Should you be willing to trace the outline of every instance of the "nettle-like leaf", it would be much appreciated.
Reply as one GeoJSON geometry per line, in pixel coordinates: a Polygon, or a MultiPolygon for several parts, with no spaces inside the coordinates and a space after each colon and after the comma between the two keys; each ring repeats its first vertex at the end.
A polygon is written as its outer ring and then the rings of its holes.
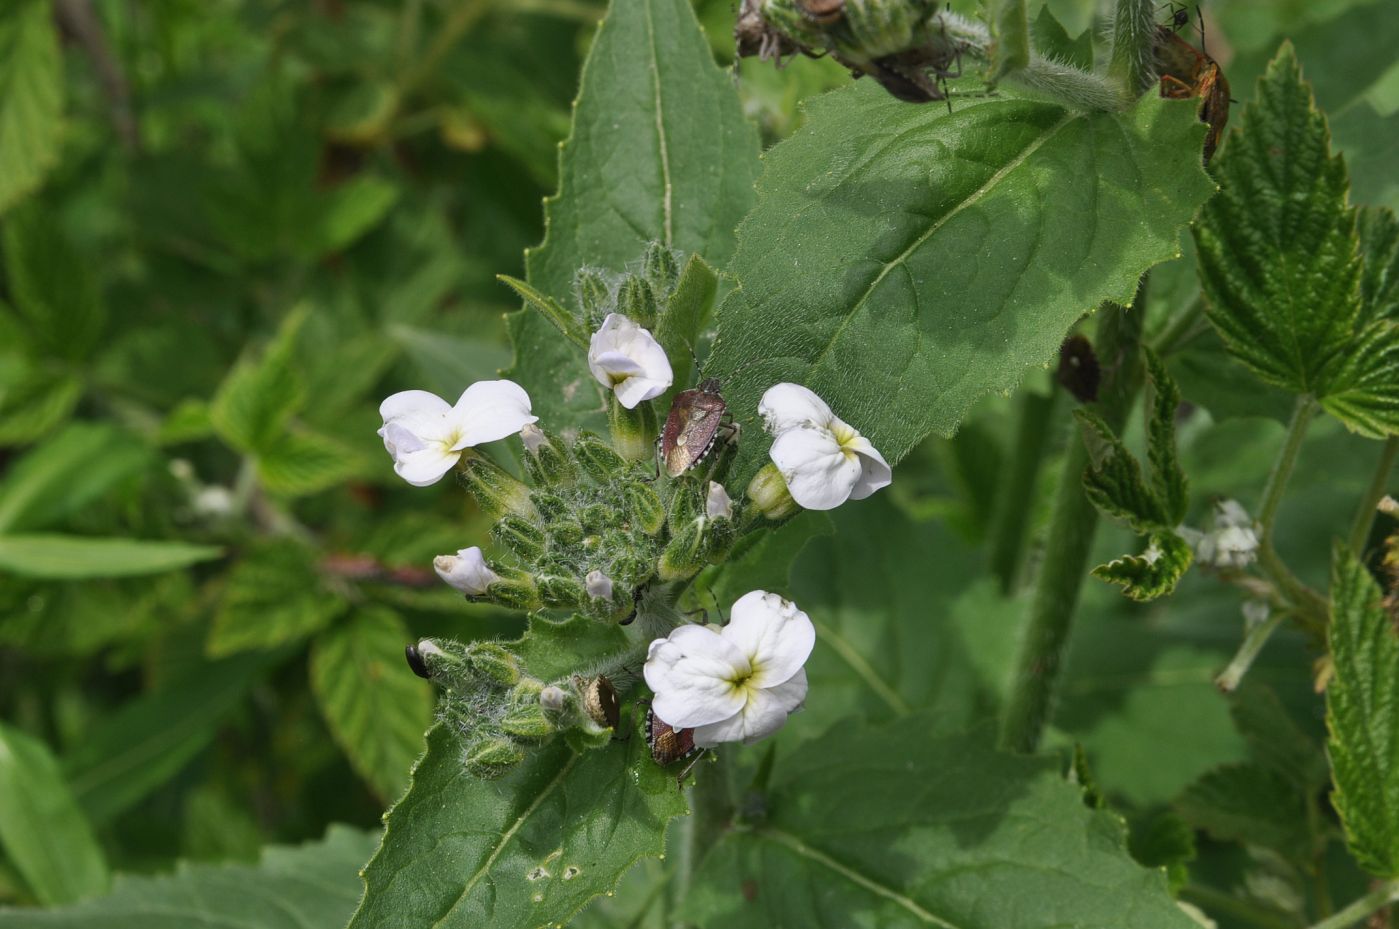
{"type": "Polygon", "coordinates": [[[1172,592],[1194,558],[1190,545],[1175,531],[1188,507],[1187,480],[1180,465],[1176,447],[1175,418],[1181,392],[1155,353],[1145,350],[1148,390],[1146,409],[1149,476],[1143,474],[1140,464],[1103,419],[1089,410],[1075,410],[1092,461],[1083,478],[1086,495],[1102,511],[1122,521],[1148,539],[1142,553],[1126,555],[1094,568],[1092,574],[1102,580],[1122,585],[1124,594],[1136,600],[1148,601],[1172,592]]]}
{"type": "Polygon", "coordinates": [[[1259,81],[1256,99],[1245,108],[1229,144],[1213,164],[1221,189],[1203,212],[1195,230],[1208,315],[1233,355],[1263,380],[1296,393],[1314,395],[1324,408],[1352,429],[1369,436],[1399,432],[1399,316],[1390,285],[1375,286],[1388,279],[1393,260],[1393,223],[1375,214],[1364,226],[1367,242],[1362,249],[1354,210],[1348,203],[1349,179],[1343,158],[1331,152],[1327,118],[1318,110],[1290,43],[1283,46],[1259,81]]]}
{"type": "Polygon", "coordinates": [[[346,603],[321,585],[313,551],[293,540],[283,539],[264,543],[251,549],[229,574],[221,603],[209,633],[206,650],[210,657],[221,657],[245,650],[274,648],[284,643],[304,638],[321,629],[346,608],[346,603]]]}
{"type": "Polygon", "coordinates": [[[1088,809],[1079,790],[1060,774],[1058,760],[999,754],[987,745],[986,734],[929,735],[936,717],[919,713],[891,725],[839,727],[781,760],[764,805],[768,817],[728,833],[707,856],[684,903],[684,915],[698,925],[771,929],[825,925],[898,927],[931,926],[977,929],[1132,926],[1141,929],[1184,929],[1196,925],[1171,899],[1163,872],[1143,869],[1127,854],[1124,823],[1109,811],[1088,809]]]}
{"type": "Polygon", "coordinates": [[[353,908],[356,895],[355,870],[371,850],[377,835],[333,825],[322,840],[295,847],[267,847],[256,865],[183,865],[173,874],[154,877],[118,877],[109,895],[72,906],[45,912],[0,908],[0,928],[14,929],[150,929],[154,926],[178,926],[182,929],[341,929],[353,908]]]}
{"type": "Polygon", "coordinates": [[[1245,762],[1220,766],[1208,772],[1189,786],[1175,804],[1181,815],[1193,826],[1206,832],[1214,839],[1267,847],[1294,861],[1305,861],[1311,854],[1305,799],[1283,775],[1260,764],[1245,762]]]}
{"type": "Polygon", "coordinates": [[[371,607],[358,611],[349,621],[339,624],[315,640],[310,663],[312,689],[330,728],[358,773],[383,797],[397,797],[407,784],[408,771],[423,749],[423,733],[431,720],[432,702],[429,689],[419,678],[405,673],[400,653],[404,644],[410,640],[406,626],[396,614],[383,608],[371,607]]]}
{"type": "Polygon", "coordinates": [[[18,0],[0,21],[0,214],[37,185],[57,158],[62,131],[61,118],[64,98],[63,65],[50,0],[18,0]]]}
{"type": "Polygon", "coordinates": [[[1363,563],[1339,545],[1334,556],[1332,576],[1332,603],[1329,643],[1335,672],[1327,688],[1328,749],[1335,786],[1332,799],[1343,823],[1351,852],[1363,868],[1380,877],[1399,877],[1399,635],[1382,601],[1382,592],[1363,563]]]}
{"type": "MultiPolygon", "coordinates": [[[[494,929],[524,929],[565,923],[589,900],[612,889],[637,860],[663,852],[666,823],[688,809],[673,772],[660,769],[652,760],[640,729],[641,714],[629,711],[622,719],[630,734],[601,748],[575,754],[561,737],[530,751],[525,760],[499,779],[486,780],[469,775],[463,764],[463,743],[445,724],[429,730],[427,752],[414,769],[409,790],[390,812],[381,847],[364,871],[365,893],[350,929],[397,925],[432,925],[445,929],[490,926],[494,929]]],[[[581,672],[634,647],[622,627],[576,616],[562,623],[536,618],[523,638],[507,645],[533,677],[546,681],[581,672]]]]}
{"type": "MultiPolygon", "coordinates": [[[[570,136],[560,156],[560,192],[545,202],[547,232],[543,244],[526,253],[527,283],[539,293],[565,307],[574,307],[573,281],[577,270],[586,266],[616,273],[639,259],[648,243],[655,241],[722,265],[734,249],[733,229],[751,204],[758,167],[757,132],[745,121],[731,75],[718,68],[687,0],[615,0],[584,65],[570,136]]],[[[558,431],[605,409],[583,352],[563,339],[543,315],[529,309],[508,318],[516,359],[510,375],[527,389],[545,426],[558,431]]]]}
{"type": "Polygon", "coordinates": [[[1026,370],[1052,358],[1071,324],[1105,300],[1131,304],[1141,272],[1178,254],[1177,233],[1213,189],[1198,163],[1202,132],[1193,104],[1148,97],[1127,114],[1085,113],[1004,92],[983,99],[959,98],[952,114],[938,106],[909,106],[873,85],[860,83],[810,102],[808,126],[767,153],[757,206],[740,227],[738,253],[728,269],[742,284],[719,308],[718,338],[706,372],[725,378],[725,396],[745,430],[739,472],[754,469],[766,454],[756,408],[762,392],[780,380],[810,386],[894,462],[932,431],[950,435],[977,398],[1016,387],[1026,370]]]}

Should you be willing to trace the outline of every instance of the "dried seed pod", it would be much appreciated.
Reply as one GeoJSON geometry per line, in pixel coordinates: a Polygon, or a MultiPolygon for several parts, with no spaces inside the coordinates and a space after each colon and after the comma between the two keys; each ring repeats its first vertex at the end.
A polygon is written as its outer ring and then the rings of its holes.
{"type": "Polygon", "coordinates": [[[614,687],[608,678],[602,675],[586,679],[574,678],[579,690],[583,707],[588,716],[599,726],[616,729],[620,719],[620,702],[614,687]]]}

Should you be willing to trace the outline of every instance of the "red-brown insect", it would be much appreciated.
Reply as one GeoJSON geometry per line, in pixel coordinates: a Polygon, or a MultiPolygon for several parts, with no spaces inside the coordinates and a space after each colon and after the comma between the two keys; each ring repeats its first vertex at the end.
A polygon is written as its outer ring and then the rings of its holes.
{"type": "Polygon", "coordinates": [[[844,0],[796,0],[796,5],[803,15],[815,23],[826,25],[836,22],[842,18],[844,10],[844,0]]]}
{"type": "Polygon", "coordinates": [[[708,456],[722,427],[727,405],[720,393],[720,381],[708,377],[697,387],[676,394],[659,439],[660,452],[665,464],[666,473],[673,478],[696,466],[708,456]]]}
{"type": "Polygon", "coordinates": [[[652,709],[648,709],[645,724],[646,740],[654,761],[663,767],[684,759],[692,757],[701,750],[695,746],[693,739],[693,729],[675,729],[657,717],[652,709]]]}
{"type": "Polygon", "coordinates": [[[1209,127],[1203,151],[1204,162],[1208,162],[1217,148],[1227,121],[1230,101],[1229,85],[1217,62],[1179,37],[1170,26],[1158,26],[1155,57],[1160,80],[1160,96],[1171,99],[1200,98],[1199,116],[1209,127]]]}

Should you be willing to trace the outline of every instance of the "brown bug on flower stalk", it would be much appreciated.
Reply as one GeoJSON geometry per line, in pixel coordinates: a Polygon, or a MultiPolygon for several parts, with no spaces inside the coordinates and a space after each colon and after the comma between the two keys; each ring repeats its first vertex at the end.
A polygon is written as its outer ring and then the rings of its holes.
{"type": "Polygon", "coordinates": [[[728,406],[720,393],[720,382],[714,378],[707,378],[697,387],[680,392],[674,399],[658,441],[658,447],[668,476],[675,478],[702,462],[710,453],[721,431],[727,431],[726,439],[731,439],[736,433],[736,427],[730,422],[724,421],[728,406]]]}
{"type": "Polygon", "coordinates": [[[662,767],[666,767],[676,762],[690,758],[695,759],[681,771],[677,778],[677,785],[682,784],[704,750],[694,745],[693,728],[675,729],[656,716],[653,709],[648,709],[645,721],[645,734],[648,747],[656,764],[662,767]]]}

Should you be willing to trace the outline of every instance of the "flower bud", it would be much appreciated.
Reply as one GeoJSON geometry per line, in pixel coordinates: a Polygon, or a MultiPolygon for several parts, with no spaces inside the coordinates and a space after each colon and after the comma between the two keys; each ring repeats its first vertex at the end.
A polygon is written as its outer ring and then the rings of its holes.
{"type": "Polygon", "coordinates": [[[623,496],[626,502],[628,513],[633,526],[648,535],[653,535],[659,532],[665,520],[665,510],[659,496],[650,484],[639,482],[630,482],[623,487],[623,496]]]}
{"type": "Polygon", "coordinates": [[[626,461],[609,445],[593,433],[580,433],[573,447],[574,454],[584,471],[597,482],[604,485],[611,483],[614,478],[621,475],[627,469],[626,461]]]}
{"type": "Polygon", "coordinates": [[[469,646],[466,651],[466,661],[473,672],[494,684],[504,687],[514,686],[520,678],[519,666],[515,656],[501,646],[488,642],[477,642],[469,646]]]}
{"type": "Polygon", "coordinates": [[[697,518],[673,532],[673,537],[663,551],[657,565],[657,575],[664,581],[674,581],[687,579],[699,571],[706,561],[706,533],[707,519],[697,518]]]}
{"type": "Polygon", "coordinates": [[[537,580],[540,595],[545,605],[558,608],[574,608],[583,606],[589,598],[583,584],[571,577],[553,575],[555,576],[542,576],[537,580]]]}
{"type": "Polygon", "coordinates": [[[608,566],[607,573],[613,580],[615,585],[628,590],[634,589],[651,578],[654,572],[653,563],[633,552],[624,552],[614,557],[608,566]]]}
{"type": "Polygon", "coordinates": [[[501,728],[508,734],[517,738],[532,740],[542,739],[553,733],[554,727],[547,717],[540,703],[537,699],[530,703],[522,703],[510,709],[502,718],[500,722],[501,728]]]}
{"type": "Polygon", "coordinates": [[[523,571],[502,569],[501,579],[490,587],[489,598],[494,602],[505,607],[522,611],[530,611],[540,608],[539,592],[532,577],[523,571]]]}
{"type": "Polygon", "coordinates": [[[492,462],[477,455],[464,456],[458,467],[462,482],[475,499],[482,510],[489,515],[497,517],[507,512],[526,518],[534,518],[537,514],[530,500],[529,488],[492,462]]]}
{"type": "Polygon", "coordinates": [[[524,752],[509,739],[484,737],[469,743],[464,753],[463,764],[467,771],[476,777],[489,778],[497,777],[524,759],[524,752]]]}
{"type": "Polygon", "coordinates": [[[633,275],[629,275],[624,278],[618,293],[617,302],[617,312],[627,317],[638,325],[646,329],[653,329],[658,315],[658,304],[655,291],[646,279],[633,275]]]}
{"type": "Polygon", "coordinates": [[[746,495],[764,516],[772,520],[783,520],[797,512],[798,506],[791,495],[786,482],[775,464],[768,463],[755,474],[746,491],[746,495]]]}
{"type": "Polygon", "coordinates": [[[667,524],[672,535],[680,533],[687,524],[703,516],[704,507],[697,488],[689,482],[676,484],[672,493],[667,518],[667,524]]]}
{"type": "Polygon", "coordinates": [[[731,520],[733,515],[732,502],[723,485],[712,481],[708,484],[708,491],[706,499],[706,515],[710,520],[718,519],[731,520]]]}
{"type": "Polygon", "coordinates": [[[563,712],[568,702],[567,693],[560,687],[551,685],[543,688],[539,695],[539,704],[546,714],[559,714],[563,712]]]}
{"type": "Polygon", "coordinates": [[[596,331],[605,317],[613,308],[611,289],[609,282],[603,273],[594,269],[585,268],[578,270],[574,280],[574,289],[587,326],[590,331],[596,331]]]}
{"type": "Polygon", "coordinates": [[[434,569],[443,580],[455,589],[470,597],[486,596],[491,586],[502,580],[500,576],[486,564],[480,547],[473,546],[458,551],[456,555],[441,555],[434,558],[434,569]]]}
{"type": "Polygon", "coordinates": [[[609,406],[609,424],[613,448],[624,459],[631,461],[641,461],[655,454],[655,444],[658,428],[656,415],[651,403],[639,403],[632,409],[626,408],[614,393],[609,406]]]}
{"type": "Polygon", "coordinates": [[[867,1],[846,3],[843,8],[845,25],[853,35],[861,53],[872,60],[906,51],[914,44],[914,31],[924,13],[924,4],[902,0],[891,2],[872,2],[867,1]]]}
{"type": "Polygon", "coordinates": [[[534,561],[543,554],[547,540],[543,531],[532,522],[513,515],[507,514],[499,519],[491,530],[491,536],[499,544],[508,549],[525,561],[534,561]]]}
{"type": "Polygon", "coordinates": [[[524,458],[525,468],[532,482],[537,486],[542,486],[573,483],[577,478],[577,466],[562,443],[531,423],[520,432],[526,451],[524,458]]]}
{"type": "Polygon", "coordinates": [[[675,286],[680,272],[678,256],[676,252],[659,241],[653,241],[648,245],[643,261],[643,274],[652,284],[657,292],[667,296],[675,286]]]}
{"type": "Polygon", "coordinates": [[[610,577],[596,569],[589,572],[585,578],[585,588],[589,598],[610,601],[613,595],[613,583],[610,577]]]}
{"type": "Polygon", "coordinates": [[[545,529],[553,546],[561,548],[575,546],[581,543],[585,535],[582,525],[576,520],[565,518],[552,521],[546,525],[545,529]]]}
{"type": "Polygon", "coordinates": [[[591,533],[620,526],[627,515],[614,506],[601,503],[594,503],[578,509],[578,519],[585,531],[591,533]]]}
{"type": "Polygon", "coordinates": [[[569,509],[567,501],[560,495],[546,491],[535,489],[530,496],[532,503],[544,519],[549,520],[558,518],[566,514],[569,509]]]}

